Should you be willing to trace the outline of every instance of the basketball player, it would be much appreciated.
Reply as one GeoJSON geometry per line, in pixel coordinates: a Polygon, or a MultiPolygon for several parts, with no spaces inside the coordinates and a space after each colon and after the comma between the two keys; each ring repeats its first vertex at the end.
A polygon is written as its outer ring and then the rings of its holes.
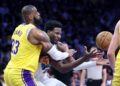
{"type": "Polygon", "coordinates": [[[115,71],[114,76],[113,83],[112,81],[112,86],[120,86],[120,82],[119,84],[120,80],[120,50],[118,51],[116,59],[116,64],[115,61],[115,53],[118,47],[119,47],[120,41],[120,22],[119,20],[115,27],[114,33],[109,47],[107,53],[107,55],[109,59],[112,69],[115,71]]]}
{"type": "Polygon", "coordinates": [[[41,21],[41,19],[40,15],[35,6],[30,5],[28,5],[23,7],[22,12],[23,19],[25,20],[25,23],[21,24],[17,27],[16,28],[12,36],[12,44],[11,59],[6,68],[4,73],[4,77],[6,84],[10,86],[19,86],[17,85],[21,86],[25,85],[25,84],[29,86],[30,85],[35,86],[35,82],[33,77],[32,79],[32,74],[36,71],[38,64],[39,56],[42,49],[42,48],[47,51],[47,55],[48,54],[56,60],[60,60],[65,58],[68,57],[68,53],[67,52],[63,52],[57,51],[57,48],[50,43],[49,38],[46,33],[40,30],[38,30],[36,26],[35,26],[40,19],[41,21]],[[29,82],[28,79],[25,78],[29,78],[29,82]],[[59,57],[61,58],[57,58],[58,57],[59,57]]]}
{"type": "MultiPolygon", "coordinates": [[[[31,5],[27,5],[22,8],[22,15],[25,22],[17,27],[16,28],[12,36],[12,43],[11,58],[6,68],[5,67],[4,75],[5,83],[9,86],[26,86],[24,85],[31,86],[37,86],[37,84],[34,78],[34,74],[37,69],[38,65],[39,55],[40,57],[41,50],[44,50],[52,59],[57,60],[61,60],[67,58],[70,54],[67,52],[62,52],[59,50],[57,50],[57,47],[51,43],[47,34],[43,31],[39,29],[35,26],[38,22],[40,20],[41,20],[40,14],[37,10],[35,6],[31,5]]],[[[91,52],[85,56],[84,55],[84,59],[81,60],[81,62],[88,58],[88,56],[90,57],[96,55],[96,52],[92,51],[94,52],[91,52]]]]}
{"type": "MultiPolygon", "coordinates": [[[[56,72],[54,73],[53,73],[57,79],[53,78],[49,78],[47,72],[44,72],[45,67],[40,67],[42,66],[44,66],[40,64],[37,72],[36,75],[37,80],[42,82],[45,86],[51,86],[49,85],[56,86],[65,86],[65,84],[68,86],[69,84],[70,86],[70,80],[72,73],[73,72],[69,70],[71,70],[75,67],[79,65],[80,64],[79,61],[75,60],[74,59],[73,57],[69,58],[71,57],[67,58],[66,60],[56,61],[52,59],[50,59],[50,62],[51,65],[55,67],[53,68],[54,67],[51,68],[55,70],[51,70],[56,72]],[[63,82],[60,82],[61,80],[63,82]],[[59,79],[60,81],[58,81],[59,79]],[[66,83],[64,84],[62,83],[66,83]],[[64,73],[66,74],[63,74],[64,73]]],[[[60,41],[62,32],[62,25],[59,21],[53,20],[48,21],[45,25],[45,28],[47,33],[50,38],[52,43],[55,44],[56,44],[60,41]]],[[[86,69],[84,68],[96,65],[96,62],[89,62],[87,63],[88,62],[84,63],[82,66],[82,64],[74,70],[79,69],[86,69]]],[[[50,63],[48,62],[44,62],[45,64],[48,63],[50,63]]]]}
{"type": "MultiPolygon", "coordinates": [[[[48,21],[45,25],[45,28],[47,33],[50,38],[52,43],[55,44],[59,43],[57,42],[60,41],[62,32],[62,27],[63,27],[61,23],[59,21],[52,20],[48,21]]],[[[42,73],[40,72],[44,70],[44,66],[42,70],[42,68],[43,67],[39,67],[37,74],[38,73],[36,76],[39,81],[43,82],[45,86],[51,86],[49,85],[55,86],[59,86],[57,85],[61,86],[65,86],[66,83],[65,82],[63,83],[60,81],[54,78],[49,78],[47,77],[46,79],[46,74],[47,76],[46,72],[42,74],[42,73]],[[38,76],[42,76],[43,77],[38,77],[38,76]]],[[[65,67],[61,68],[62,65],[60,63],[63,61],[58,61],[60,62],[51,59],[50,61],[50,65],[51,63],[53,67],[54,66],[56,68],[58,68],[58,71],[64,72],[63,71],[65,72],[65,70],[70,71],[64,68],[65,67]],[[52,64],[55,63],[57,64],[52,64]],[[58,67],[59,65],[59,68],[58,67]]],[[[60,73],[63,78],[67,81],[70,79],[67,79],[71,77],[68,77],[69,73],[64,74],[60,73]],[[65,78],[66,75],[67,78],[65,78]]],[[[70,74],[71,76],[71,71],[70,74]]],[[[56,75],[55,77],[57,77],[56,75]]],[[[65,49],[65,46],[64,47],[65,49]]]]}

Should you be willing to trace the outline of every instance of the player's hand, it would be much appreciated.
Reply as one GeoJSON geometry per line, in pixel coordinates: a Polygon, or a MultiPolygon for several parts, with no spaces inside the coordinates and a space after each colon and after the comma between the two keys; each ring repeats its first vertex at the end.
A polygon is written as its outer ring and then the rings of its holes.
{"type": "Polygon", "coordinates": [[[100,53],[102,52],[96,51],[96,49],[93,50],[85,54],[84,56],[86,59],[93,58],[102,54],[100,53]]]}
{"type": "Polygon", "coordinates": [[[73,56],[77,51],[74,49],[70,49],[67,51],[69,54],[69,56],[73,56]]]}
{"type": "Polygon", "coordinates": [[[100,59],[96,62],[98,66],[99,65],[109,65],[109,60],[108,59],[104,59],[102,58],[100,59]]]}
{"type": "Polygon", "coordinates": [[[87,54],[88,52],[87,46],[84,46],[84,54],[87,54]]]}
{"type": "Polygon", "coordinates": [[[57,47],[60,51],[65,52],[69,50],[69,48],[67,44],[66,43],[58,42],[57,45],[57,47]]]}

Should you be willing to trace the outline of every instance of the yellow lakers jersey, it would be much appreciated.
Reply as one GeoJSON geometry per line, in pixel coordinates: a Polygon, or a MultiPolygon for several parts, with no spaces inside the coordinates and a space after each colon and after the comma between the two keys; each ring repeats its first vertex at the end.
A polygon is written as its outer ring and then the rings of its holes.
{"type": "MultiPolygon", "coordinates": [[[[116,61],[116,65],[117,63],[117,62],[120,63],[120,49],[117,54],[116,61]]],[[[120,66],[120,65],[117,65],[119,66],[120,66]]]]}
{"type": "Polygon", "coordinates": [[[39,58],[41,52],[42,46],[40,45],[34,45],[29,42],[27,38],[27,31],[32,28],[35,27],[33,24],[22,24],[17,27],[16,28],[12,36],[12,46],[11,55],[11,59],[8,64],[7,67],[8,68],[17,68],[29,70],[33,72],[35,72],[37,70],[39,58]]]}
{"type": "MultiPolygon", "coordinates": [[[[120,63],[120,48],[119,51],[118,51],[116,59],[119,59],[115,61],[119,61],[120,63]]],[[[120,35],[120,29],[119,27],[118,32],[120,35]]],[[[119,39],[119,41],[120,41],[120,40],[119,39]]],[[[119,43],[119,45],[120,45],[120,44],[119,43]]]]}

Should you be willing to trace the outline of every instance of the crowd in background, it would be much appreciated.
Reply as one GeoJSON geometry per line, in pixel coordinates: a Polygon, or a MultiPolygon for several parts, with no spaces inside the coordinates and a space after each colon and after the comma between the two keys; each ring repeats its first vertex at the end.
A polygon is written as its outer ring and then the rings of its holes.
{"type": "Polygon", "coordinates": [[[105,30],[109,31],[113,33],[115,24],[119,19],[120,17],[119,0],[114,1],[112,0],[28,0],[0,0],[0,73],[2,74],[5,67],[10,58],[11,42],[10,38],[16,26],[20,24],[22,22],[21,15],[21,9],[24,5],[29,4],[35,5],[39,10],[41,14],[43,20],[43,24],[41,24],[41,28],[44,29],[43,27],[45,22],[51,19],[59,20],[59,21],[63,23],[64,27],[63,28],[62,40],[61,41],[66,42],[71,46],[69,47],[74,48],[78,50],[78,55],[80,55],[82,54],[84,50],[83,45],[90,47],[95,45],[95,38],[97,34],[101,31],[105,30]]]}

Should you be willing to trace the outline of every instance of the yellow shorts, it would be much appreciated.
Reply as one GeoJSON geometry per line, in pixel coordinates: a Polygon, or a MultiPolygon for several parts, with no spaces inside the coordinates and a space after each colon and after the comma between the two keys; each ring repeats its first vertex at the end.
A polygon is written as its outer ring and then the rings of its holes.
{"type": "Polygon", "coordinates": [[[112,84],[112,86],[120,86],[120,58],[118,57],[116,61],[116,66],[115,70],[114,77],[112,84]]]}
{"type": "Polygon", "coordinates": [[[36,82],[34,78],[33,73],[29,72],[31,71],[20,69],[5,69],[4,74],[4,79],[7,86],[37,86],[36,82]]]}

